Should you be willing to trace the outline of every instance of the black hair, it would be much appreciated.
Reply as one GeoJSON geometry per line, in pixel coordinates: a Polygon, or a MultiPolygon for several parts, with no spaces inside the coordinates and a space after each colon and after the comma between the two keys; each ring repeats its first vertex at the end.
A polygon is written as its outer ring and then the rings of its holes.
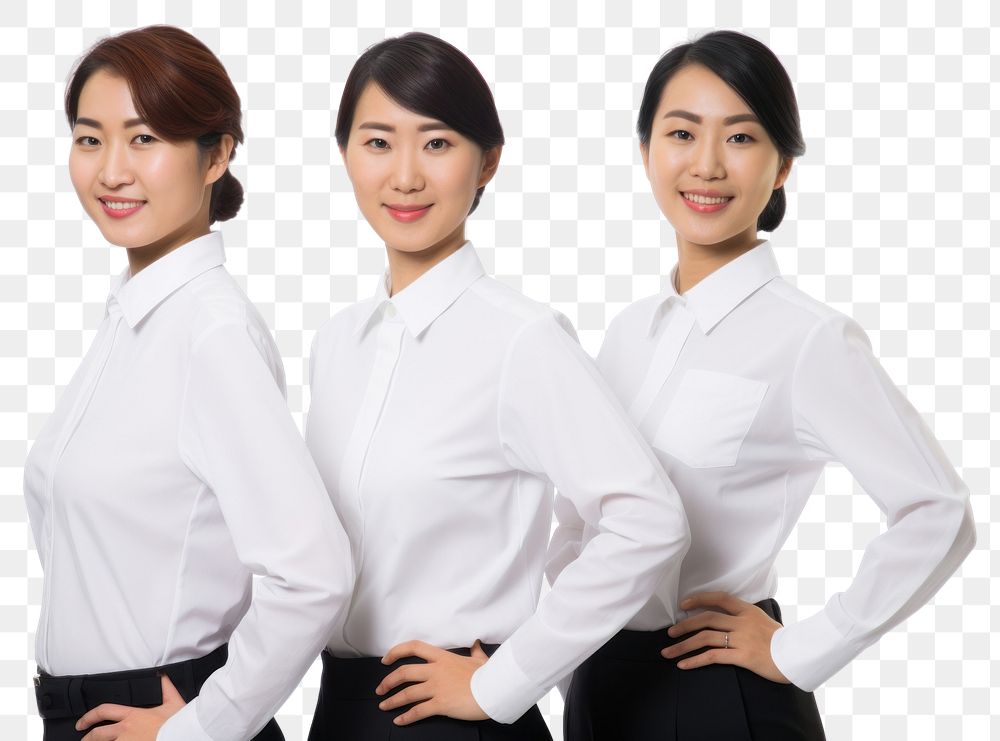
{"type": "MultiPolygon", "coordinates": [[[[655,115],[664,89],[674,74],[684,67],[696,64],[704,66],[720,78],[742,98],[764,127],[783,160],[801,156],[805,151],[796,97],[788,74],[774,53],[763,43],[749,36],[733,31],[723,30],[711,32],[694,41],[674,47],[658,60],[647,81],[637,121],[637,132],[643,147],[648,147],[655,115]]],[[[787,206],[783,186],[774,190],[758,219],[757,229],[772,232],[782,221],[787,206]]]]}
{"type": "MultiPolygon", "coordinates": [[[[496,105],[488,84],[470,59],[458,49],[441,39],[423,32],[411,32],[398,37],[386,39],[368,48],[357,60],[347,78],[339,108],[335,130],[337,144],[342,149],[346,148],[358,101],[369,82],[374,83],[389,97],[408,110],[441,121],[486,151],[504,143],[504,136],[496,105]]],[[[470,213],[478,206],[485,187],[477,190],[470,213]]]]}

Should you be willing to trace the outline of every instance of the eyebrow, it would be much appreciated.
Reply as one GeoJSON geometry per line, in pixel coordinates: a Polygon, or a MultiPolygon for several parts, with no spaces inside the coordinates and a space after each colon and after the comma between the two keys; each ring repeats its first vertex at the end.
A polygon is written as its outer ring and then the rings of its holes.
{"type": "MultiPolygon", "coordinates": [[[[417,127],[417,132],[422,132],[442,130],[453,130],[453,128],[440,121],[434,121],[422,124],[417,127]]],[[[387,124],[376,122],[363,122],[357,127],[360,129],[372,129],[391,133],[396,131],[395,127],[387,124]]]]}
{"type": "MultiPolygon", "coordinates": [[[[76,119],[75,125],[82,125],[87,126],[101,130],[103,130],[103,125],[98,121],[84,117],[80,117],[76,119]]],[[[148,124],[143,118],[133,118],[125,121],[123,128],[129,128],[148,124]]]]}
{"type": "MultiPolygon", "coordinates": [[[[759,119],[752,113],[744,113],[727,117],[722,121],[723,125],[728,126],[736,123],[747,122],[760,123],[759,119]]],[[[678,117],[698,124],[702,123],[702,117],[696,114],[682,110],[673,110],[666,113],[662,118],[678,117]]]]}

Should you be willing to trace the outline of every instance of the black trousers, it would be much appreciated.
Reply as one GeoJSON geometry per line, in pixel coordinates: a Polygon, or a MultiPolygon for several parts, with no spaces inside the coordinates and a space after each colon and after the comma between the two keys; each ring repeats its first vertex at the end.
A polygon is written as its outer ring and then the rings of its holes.
{"type": "MultiPolygon", "coordinates": [[[[384,677],[405,663],[424,663],[421,659],[410,657],[389,666],[384,666],[379,658],[337,658],[324,650],[322,654],[323,670],[319,697],[308,741],[498,741],[553,741],[537,706],[532,708],[513,724],[502,724],[492,720],[464,721],[438,716],[431,717],[403,727],[394,726],[392,719],[403,712],[406,708],[389,711],[380,710],[377,704],[385,698],[375,694],[375,689],[384,677]]],[[[492,654],[497,646],[483,646],[487,653],[492,654]]],[[[467,650],[457,652],[469,655],[467,650]]]]}
{"type": "MultiPolygon", "coordinates": [[[[822,741],[826,738],[813,694],[791,685],[772,682],[740,667],[714,664],[691,670],[677,669],[677,659],[663,659],[660,650],[687,637],[671,639],[664,629],[647,632],[622,630],[575,671],[566,700],[564,720],[564,741],[822,741]]],[[[780,623],[780,608],[772,598],[756,604],[780,623]]]]}
{"type": "MultiPolygon", "coordinates": [[[[40,672],[36,685],[36,698],[43,721],[43,741],[80,741],[92,728],[110,724],[101,722],[82,732],[75,730],[75,724],[84,713],[106,702],[137,707],[154,707],[163,703],[159,675],[166,674],[187,703],[195,698],[208,677],[227,662],[228,647],[225,643],[213,652],[201,658],[154,668],[68,677],[53,677],[40,672]]],[[[284,741],[284,737],[275,720],[271,719],[252,741],[284,741]]]]}

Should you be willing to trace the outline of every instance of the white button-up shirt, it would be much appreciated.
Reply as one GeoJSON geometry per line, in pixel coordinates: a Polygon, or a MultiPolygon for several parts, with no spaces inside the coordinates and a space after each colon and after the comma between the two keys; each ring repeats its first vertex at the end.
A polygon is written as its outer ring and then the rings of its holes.
{"type": "Polygon", "coordinates": [[[236,741],[251,736],[276,712],[328,639],[338,611],[345,607],[353,582],[349,545],[285,402],[283,365],[267,326],[225,269],[221,234],[211,233],[176,249],[129,279],[127,269],[111,290],[107,314],[90,349],[29,453],[25,469],[25,491],[34,539],[45,574],[35,659],[43,671],[55,675],[98,673],[150,667],[200,657],[228,640],[229,662],[207,680],[199,696],[162,726],[159,741],[236,741]],[[251,601],[252,574],[261,576],[251,601]]]}
{"type": "MultiPolygon", "coordinates": [[[[691,527],[692,545],[682,564],[679,586],[666,581],[628,627],[648,631],[674,623],[685,614],[677,608],[680,599],[694,592],[724,590],[752,603],[775,595],[774,561],[828,461],[838,461],[848,469],[887,517],[888,529],[869,544],[851,587],[833,597],[819,614],[776,631],[771,646],[773,659],[785,676],[805,691],[814,689],[927,600],[955,570],[974,544],[974,530],[967,490],[920,417],[881,368],[862,329],[854,321],[802,293],[780,277],[770,244],[764,243],[714,272],[681,296],[669,285],[662,294],[634,303],[611,323],[597,363],[680,491],[691,527]]],[[[557,535],[559,540],[573,540],[571,532],[557,535]]]]}
{"type": "Polygon", "coordinates": [[[512,723],[560,679],[624,625],[649,597],[669,558],[677,562],[689,540],[680,500],[653,456],[560,315],[486,276],[469,242],[390,299],[383,279],[375,296],[341,312],[317,333],[311,359],[311,401],[305,437],[351,540],[359,575],[347,620],[328,646],[338,656],[381,656],[396,643],[416,638],[444,648],[469,646],[476,640],[504,644],[473,677],[472,691],[481,708],[495,720],[512,723]],[[553,483],[599,532],[539,605],[538,600],[551,524],[553,483]]]}

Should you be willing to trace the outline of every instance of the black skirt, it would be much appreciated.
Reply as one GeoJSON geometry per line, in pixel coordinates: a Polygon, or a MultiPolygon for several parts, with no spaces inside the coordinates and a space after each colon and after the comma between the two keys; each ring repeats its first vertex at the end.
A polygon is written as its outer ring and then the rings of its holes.
{"type": "MultiPolygon", "coordinates": [[[[575,671],[566,700],[564,719],[564,741],[823,741],[825,736],[814,696],[790,684],[775,683],[739,666],[714,664],[690,670],[677,669],[677,661],[662,658],[660,650],[687,637],[670,638],[663,629],[647,632],[622,630],[575,671]]],[[[757,604],[774,619],[780,621],[780,608],[771,598],[757,604]]]]}
{"type": "MultiPolygon", "coordinates": [[[[379,710],[378,703],[386,698],[374,694],[378,684],[395,669],[406,663],[423,663],[421,659],[409,657],[390,666],[382,665],[380,658],[336,658],[326,651],[322,653],[323,669],[320,693],[308,741],[516,741],[553,741],[537,705],[512,724],[502,724],[492,720],[466,721],[439,716],[435,716],[401,727],[393,724],[393,718],[405,711],[406,707],[388,711],[379,710]]],[[[489,654],[497,647],[483,647],[489,654]]]]}

